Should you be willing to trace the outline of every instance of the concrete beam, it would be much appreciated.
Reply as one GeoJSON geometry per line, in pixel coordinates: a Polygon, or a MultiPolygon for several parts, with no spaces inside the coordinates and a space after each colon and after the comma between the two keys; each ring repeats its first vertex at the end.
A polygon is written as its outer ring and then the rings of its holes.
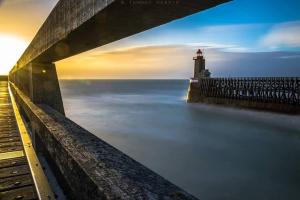
{"type": "Polygon", "coordinates": [[[31,43],[17,63],[13,70],[21,68],[32,62],[45,63],[51,63],[77,54],[118,40],[177,19],[181,18],[226,2],[231,0],[137,0],[60,0],[40,29],[31,43]]]}

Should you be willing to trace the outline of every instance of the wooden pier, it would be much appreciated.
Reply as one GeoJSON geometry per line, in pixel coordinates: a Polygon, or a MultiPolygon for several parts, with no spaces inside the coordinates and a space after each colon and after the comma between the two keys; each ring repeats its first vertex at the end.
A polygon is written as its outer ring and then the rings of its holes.
{"type": "Polygon", "coordinates": [[[11,99],[8,87],[8,80],[0,80],[0,200],[9,200],[16,199],[14,200],[51,199],[55,199],[53,194],[51,191],[40,164],[32,147],[30,139],[26,141],[26,134],[28,138],[29,136],[25,127],[22,127],[22,119],[16,117],[20,116],[17,109],[11,99]]]}

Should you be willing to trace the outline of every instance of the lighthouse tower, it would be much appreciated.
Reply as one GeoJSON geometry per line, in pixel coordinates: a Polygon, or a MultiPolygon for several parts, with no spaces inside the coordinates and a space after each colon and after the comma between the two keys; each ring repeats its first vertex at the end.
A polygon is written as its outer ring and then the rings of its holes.
{"type": "Polygon", "coordinates": [[[205,60],[202,52],[200,48],[195,55],[197,56],[192,59],[195,60],[194,73],[194,79],[204,78],[206,77],[210,77],[210,73],[211,74],[205,67],[205,60]]]}

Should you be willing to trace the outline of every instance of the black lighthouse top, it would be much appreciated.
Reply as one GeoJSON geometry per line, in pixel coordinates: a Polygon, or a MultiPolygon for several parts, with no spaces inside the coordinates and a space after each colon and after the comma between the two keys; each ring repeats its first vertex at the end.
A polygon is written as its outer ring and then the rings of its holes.
{"type": "Polygon", "coordinates": [[[201,49],[198,49],[197,53],[196,51],[196,57],[192,58],[195,60],[202,58],[203,58],[203,51],[202,53],[201,49]]]}
{"type": "Polygon", "coordinates": [[[201,49],[198,49],[197,54],[197,56],[202,56],[202,52],[201,49]]]}

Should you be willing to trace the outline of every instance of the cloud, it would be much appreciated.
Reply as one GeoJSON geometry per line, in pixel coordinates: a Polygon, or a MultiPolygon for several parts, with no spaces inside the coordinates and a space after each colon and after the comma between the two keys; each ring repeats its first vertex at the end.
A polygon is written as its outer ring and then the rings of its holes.
{"type": "Polygon", "coordinates": [[[109,51],[104,51],[98,50],[81,54],[72,58],[61,61],[57,63],[57,68],[60,78],[180,78],[184,77],[189,78],[192,74],[193,62],[192,57],[196,51],[195,47],[180,45],[159,45],[157,46],[145,46],[126,48],[109,51]]]}
{"type": "Polygon", "coordinates": [[[220,61],[213,61],[215,60],[208,61],[209,65],[212,69],[213,74],[214,76],[249,77],[286,77],[300,77],[300,52],[282,52],[284,51],[271,52],[224,52],[217,50],[215,52],[218,56],[224,58],[228,58],[220,61]]]}
{"type": "Polygon", "coordinates": [[[264,26],[264,24],[228,24],[226,25],[213,25],[209,26],[201,27],[198,29],[202,32],[200,33],[204,33],[206,32],[210,34],[212,33],[219,34],[221,33],[224,34],[224,32],[228,33],[228,34],[236,32],[245,32],[251,30],[255,29],[253,28],[258,28],[264,26]]]}
{"type": "Polygon", "coordinates": [[[282,47],[287,47],[296,48],[300,47],[300,21],[296,21],[294,22],[282,23],[274,26],[270,32],[262,39],[262,44],[271,48],[276,49],[282,47]]]}
{"type": "Polygon", "coordinates": [[[273,52],[261,52],[270,50],[267,48],[259,48],[259,37],[267,31],[272,26],[264,24],[238,24],[234,25],[208,26],[191,30],[167,30],[169,31],[154,30],[124,39],[120,41],[74,57],[58,63],[58,69],[61,78],[164,78],[190,78],[193,73],[194,64],[192,58],[198,48],[204,49],[207,65],[212,72],[213,76],[221,76],[225,77],[232,76],[242,77],[253,76],[300,76],[300,52],[279,51],[273,52]],[[256,34],[254,38],[252,33],[256,34]]]}
{"type": "Polygon", "coordinates": [[[192,45],[154,45],[150,46],[138,46],[107,51],[103,51],[102,48],[89,52],[61,61],[57,63],[59,76],[61,78],[131,78],[135,79],[140,78],[182,78],[187,79],[191,77],[193,73],[194,64],[192,58],[198,48],[203,48],[208,68],[212,71],[213,76],[220,76],[224,77],[233,76],[239,77],[258,76],[300,76],[300,52],[236,52],[224,51],[224,48],[205,47],[192,45]]]}
{"type": "MultiPolygon", "coordinates": [[[[2,3],[9,4],[16,4],[16,3],[20,4],[21,3],[22,4],[30,2],[34,3],[38,2],[35,0],[0,0],[0,6],[2,3]]],[[[51,0],[49,1],[53,1],[55,0],[51,0]]]]}
{"type": "Polygon", "coordinates": [[[117,42],[111,45],[108,45],[104,48],[108,49],[111,47],[118,47],[136,45],[134,46],[151,45],[178,45],[176,44],[199,46],[204,46],[212,48],[222,48],[227,51],[243,52],[260,51],[266,51],[270,49],[268,48],[262,47],[260,43],[260,39],[269,29],[273,25],[269,24],[237,24],[215,25],[198,26],[194,27],[169,27],[169,25],[165,25],[130,37],[117,42]]]}

